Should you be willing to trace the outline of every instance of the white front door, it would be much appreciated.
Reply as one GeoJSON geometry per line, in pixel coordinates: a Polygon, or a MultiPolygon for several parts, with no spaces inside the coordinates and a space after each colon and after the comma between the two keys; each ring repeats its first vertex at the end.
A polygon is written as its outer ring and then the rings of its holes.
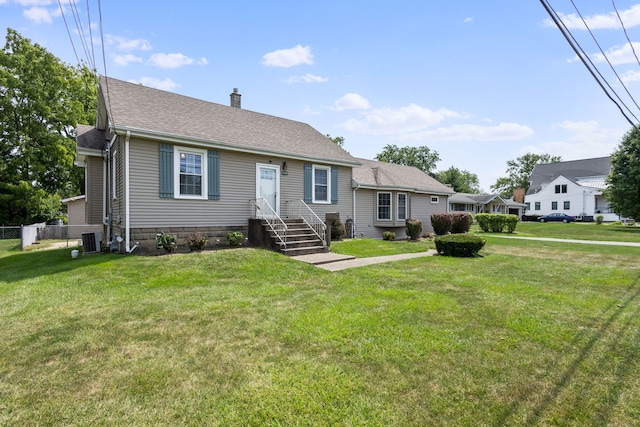
{"type": "MultiPolygon", "coordinates": [[[[266,164],[256,164],[256,198],[265,200],[274,212],[279,215],[280,199],[279,195],[280,191],[280,169],[278,165],[266,164]]],[[[265,212],[261,212],[258,217],[263,217],[269,215],[265,212]]]]}

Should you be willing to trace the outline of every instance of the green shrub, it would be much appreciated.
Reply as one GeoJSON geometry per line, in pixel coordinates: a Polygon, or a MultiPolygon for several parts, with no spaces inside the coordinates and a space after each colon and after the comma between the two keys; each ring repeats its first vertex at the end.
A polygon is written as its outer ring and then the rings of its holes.
{"type": "Polygon", "coordinates": [[[484,239],[476,235],[464,234],[451,234],[449,235],[436,237],[435,242],[436,250],[440,255],[458,257],[471,257],[476,256],[486,243],[484,239]]]}
{"type": "Polygon", "coordinates": [[[603,224],[604,216],[602,215],[596,215],[595,219],[596,224],[599,225],[603,224]]]}
{"type": "Polygon", "coordinates": [[[435,213],[431,215],[431,224],[436,235],[444,235],[448,234],[451,230],[452,224],[452,215],[448,213],[435,213]]]}
{"type": "Polygon", "coordinates": [[[192,233],[188,236],[186,240],[190,250],[195,251],[201,251],[205,249],[208,242],[208,239],[206,235],[197,231],[192,233]]]}
{"type": "Polygon", "coordinates": [[[177,236],[169,234],[162,232],[156,235],[156,247],[160,248],[161,246],[168,253],[172,252],[176,249],[177,241],[177,236]]]}
{"type": "Polygon", "coordinates": [[[383,234],[383,240],[387,240],[391,241],[395,240],[396,236],[395,232],[388,231],[384,231],[383,234]]]}
{"type": "Polygon", "coordinates": [[[422,231],[422,220],[418,219],[411,218],[406,220],[406,232],[408,236],[409,236],[411,240],[416,240],[419,238],[422,231]]]}
{"type": "Polygon", "coordinates": [[[244,240],[244,236],[242,232],[237,231],[235,232],[231,232],[227,233],[227,240],[230,246],[241,246],[244,240]]]}
{"type": "Polygon", "coordinates": [[[337,240],[341,238],[346,232],[346,228],[344,224],[338,219],[337,220],[333,220],[331,223],[331,239],[333,240],[337,240]]]}
{"type": "Polygon", "coordinates": [[[506,226],[509,233],[513,233],[514,232],[518,222],[518,215],[496,214],[492,214],[480,213],[476,215],[476,219],[481,230],[485,232],[490,232],[499,233],[503,232],[506,226]]]}
{"type": "Polygon", "coordinates": [[[472,221],[472,216],[468,213],[462,212],[452,213],[452,221],[451,230],[450,230],[452,234],[460,234],[467,233],[470,229],[472,221]]]}

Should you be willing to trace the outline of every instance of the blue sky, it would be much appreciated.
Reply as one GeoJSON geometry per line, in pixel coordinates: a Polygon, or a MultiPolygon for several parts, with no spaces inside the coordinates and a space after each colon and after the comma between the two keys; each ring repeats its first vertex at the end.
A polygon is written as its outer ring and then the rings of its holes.
{"type": "MultiPolygon", "coordinates": [[[[453,166],[477,174],[484,191],[506,172],[506,162],[527,153],[548,153],[570,160],[610,155],[631,126],[598,86],[549,18],[541,3],[535,0],[383,1],[198,1],[186,2],[109,0],[99,1],[0,0],[0,22],[4,37],[9,26],[70,64],[76,64],[78,59],[95,63],[99,73],[227,105],[233,88],[240,89],[243,108],[308,123],[322,133],[345,137],[345,149],[356,157],[373,158],[388,144],[429,147],[440,155],[437,171],[453,166]],[[84,52],[77,20],[86,39],[93,38],[84,52]],[[63,19],[69,26],[73,47],[63,19]]],[[[617,81],[569,0],[548,0],[594,62],[621,97],[625,86],[631,95],[640,94],[640,68],[610,1],[573,0],[624,85],[617,81]]],[[[640,54],[640,1],[616,0],[615,5],[630,38],[640,54]]]]}

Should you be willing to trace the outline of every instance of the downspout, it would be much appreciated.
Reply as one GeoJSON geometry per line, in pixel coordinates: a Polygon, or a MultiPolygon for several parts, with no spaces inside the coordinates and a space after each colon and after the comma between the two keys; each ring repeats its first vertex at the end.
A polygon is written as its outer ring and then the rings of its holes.
{"type": "Polygon", "coordinates": [[[117,136],[115,132],[107,147],[105,157],[103,164],[103,225],[107,226],[107,234],[104,238],[111,240],[111,225],[112,219],[110,214],[107,214],[107,205],[109,196],[108,191],[108,174],[111,173],[111,148],[116,140],[117,136]]]}
{"type": "Polygon", "coordinates": [[[130,131],[127,130],[125,139],[124,152],[124,167],[125,201],[125,251],[128,255],[132,250],[130,246],[130,210],[129,177],[129,160],[130,138],[130,131]]]}
{"type": "Polygon", "coordinates": [[[355,237],[356,217],[356,191],[359,187],[359,185],[355,185],[357,186],[353,188],[352,195],[353,200],[352,201],[352,211],[353,209],[352,216],[352,221],[351,234],[350,238],[354,238],[355,237]]]}

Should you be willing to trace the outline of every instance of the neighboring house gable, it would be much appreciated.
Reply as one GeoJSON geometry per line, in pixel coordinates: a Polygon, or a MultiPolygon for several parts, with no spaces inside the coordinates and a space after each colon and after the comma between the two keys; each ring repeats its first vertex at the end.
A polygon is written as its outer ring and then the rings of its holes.
{"type": "Polygon", "coordinates": [[[449,212],[469,212],[474,214],[481,213],[512,214],[522,216],[524,204],[518,203],[511,199],[503,199],[500,195],[490,194],[456,193],[449,198],[449,212]]]}
{"type": "Polygon", "coordinates": [[[609,157],[596,158],[536,165],[531,175],[530,181],[531,185],[525,196],[525,215],[545,215],[556,212],[564,213],[591,221],[595,215],[603,215],[605,221],[612,221],[620,218],[611,210],[602,193],[606,185],[606,180],[611,168],[609,157]]]}
{"type": "Polygon", "coordinates": [[[287,202],[304,199],[318,216],[324,218],[325,212],[339,212],[348,217],[352,211],[351,179],[353,167],[360,164],[344,150],[307,124],[241,109],[237,92],[235,107],[225,106],[114,79],[101,77],[96,128],[78,127],[78,164],[87,168],[86,172],[88,216],[93,217],[97,209],[107,225],[105,232],[110,239],[116,234],[123,237],[128,249],[136,241],[153,241],[157,232],[163,231],[177,234],[196,229],[224,237],[227,231],[247,231],[248,219],[255,215],[255,199],[266,200],[272,209],[284,215],[287,202]]]}
{"type": "Polygon", "coordinates": [[[363,165],[353,170],[353,188],[355,204],[354,223],[354,236],[361,237],[381,238],[384,231],[394,231],[397,238],[406,238],[406,219],[415,218],[422,220],[424,232],[432,231],[430,216],[434,213],[447,211],[447,198],[454,193],[451,189],[417,168],[413,167],[365,159],[357,159],[363,165]]]}

